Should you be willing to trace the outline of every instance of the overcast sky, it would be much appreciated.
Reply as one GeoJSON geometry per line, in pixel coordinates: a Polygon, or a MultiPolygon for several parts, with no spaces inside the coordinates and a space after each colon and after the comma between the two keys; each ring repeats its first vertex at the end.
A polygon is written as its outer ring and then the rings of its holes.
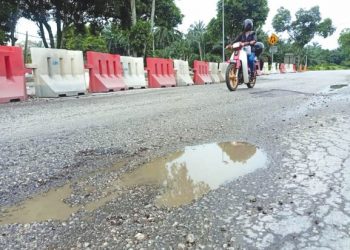
{"type": "MultiPolygon", "coordinates": [[[[347,0],[303,0],[283,1],[283,5],[281,0],[268,0],[270,11],[264,30],[273,32],[271,24],[273,16],[275,15],[278,8],[282,6],[290,10],[293,16],[296,11],[300,8],[309,8],[316,5],[320,6],[322,18],[331,18],[337,29],[336,33],[333,36],[326,39],[320,38],[316,38],[316,41],[320,43],[323,48],[332,49],[338,47],[337,40],[342,29],[346,28],[350,28],[349,8],[346,4],[347,0]]],[[[217,0],[175,0],[176,4],[178,5],[185,17],[184,16],[183,24],[179,26],[180,31],[186,32],[190,25],[197,21],[203,21],[207,24],[212,18],[216,16],[216,8],[217,0]]],[[[19,23],[17,31],[23,33],[28,31],[30,35],[37,36],[37,27],[32,23],[22,19],[19,23]]],[[[24,39],[24,35],[19,35],[20,40],[24,39]]],[[[30,39],[34,40],[33,37],[30,39]]]]}
{"type": "MultiPolygon", "coordinates": [[[[342,29],[350,27],[349,7],[347,7],[346,0],[296,0],[290,1],[272,0],[268,0],[270,11],[264,30],[272,32],[273,30],[271,25],[273,16],[275,15],[278,8],[282,6],[290,10],[293,17],[295,12],[300,8],[310,8],[316,5],[320,6],[320,11],[323,19],[324,18],[330,17],[337,29],[336,33],[333,36],[326,39],[320,38],[316,38],[316,41],[320,43],[323,48],[333,49],[338,47],[337,40],[342,29]]],[[[179,28],[181,32],[186,32],[189,26],[196,21],[202,20],[207,24],[216,14],[216,10],[217,0],[175,0],[182,12],[185,16],[182,24],[179,28]]]]}

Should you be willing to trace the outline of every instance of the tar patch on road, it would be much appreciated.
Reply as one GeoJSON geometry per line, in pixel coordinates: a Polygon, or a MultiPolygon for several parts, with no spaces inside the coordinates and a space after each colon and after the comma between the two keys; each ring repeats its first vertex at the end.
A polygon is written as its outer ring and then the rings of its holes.
{"type": "Polygon", "coordinates": [[[268,90],[252,92],[251,95],[254,95],[258,97],[277,97],[284,96],[299,95],[314,96],[314,94],[305,92],[291,90],[279,89],[272,89],[268,90]]]}
{"type": "Polygon", "coordinates": [[[347,87],[348,87],[348,84],[339,84],[335,85],[331,85],[330,87],[330,91],[333,91],[347,87]]]}

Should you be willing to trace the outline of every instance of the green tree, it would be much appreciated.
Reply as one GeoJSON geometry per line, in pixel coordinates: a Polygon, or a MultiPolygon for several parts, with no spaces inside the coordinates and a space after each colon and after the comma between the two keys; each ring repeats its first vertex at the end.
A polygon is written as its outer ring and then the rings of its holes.
{"type": "Polygon", "coordinates": [[[15,30],[17,22],[20,16],[20,14],[18,6],[18,1],[16,0],[0,0],[0,7],[1,5],[0,12],[0,44],[5,44],[9,41],[11,41],[11,45],[14,46],[17,39],[16,40],[15,34],[15,30]]]}
{"type": "Polygon", "coordinates": [[[108,48],[108,50],[110,53],[126,55],[130,55],[129,33],[129,32],[124,30],[120,27],[114,24],[111,24],[106,27],[103,31],[103,36],[106,40],[108,48]]]}
{"type": "Polygon", "coordinates": [[[77,29],[73,26],[71,26],[66,29],[66,38],[64,43],[64,47],[71,50],[80,50],[84,52],[89,51],[104,52],[108,52],[107,43],[105,37],[104,37],[100,35],[96,35],[92,32],[91,31],[91,27],[86,25],[85,29],[85,33],[77,32],[77,29]]]}
{"type": "Polygon", "coordinates": [[[340,44],[340,49],[344,51],[345,53],[349,54],[350,52],[350,29],[344,29],[341,33],[339,38],[338,40],[339,46],[340,44]]]}
{"type": "Polygon", "coordinates": [[[122,1],[112,0],[115,4],[113,8],[119,10],[114,13],[121,13],[117,15],[113,14],[109,16],[113,19],[113,24],[117,27],[120,32],[127,32],[130,43],[130,47],[129,54],[136,55],[136,54],[141,55],[151,54],[150,50],[159,49],[163,48],[175,40],[177,33],[175,27],[182,22],[183,15],[181,13],[174,0],[138,0],[122,1]],[[135,41],[134,37],[143,37],[147,40],[139,40],[135,41]],[[150,30],[146,31],[144,28],[147,22],[150,30]],[[149,44],[148,37],[151,33],[151,44],[149,44]],[[153,36],[158,36],[155,38],[154,46],[153,43],[153,36]],[[133,25],[133,20],[136,20],[136,24],[133,25]],[[137,34],[135,31],[140,32],[146,32],[137,34]],[[162,41],[157,41],[158,37],[162,41]],[[134,1],[136,5],[132,5],[134,1]]]}
{"type": "Polygon", "coordinates": [[[290,11],[282,7],[278,9],[277,13],[273,19],[272,25],[276,32],[287,32],[289,35],[290,41],[294,44],[297,49],[301,50],[307,44],[317,35],[321,36],[325,38],[333,34],[335,30],[335,28],[332,23],[332,20],[328,18],[322,20],[321,15],[319,10],[319,6],[315,6],[308,10],[300,9],[296,12],[294,21],[292,21],[290,11]]]}
{"type": "Polygon", "coordinates": [[[138,21],[135,26],[132,27],[130,31],[129,42],[130,40],[130,46],[133,50],[135,52],[135,56],[143,56],[143,57],[147,55],[147,49],[151,48],[152,40],[152,35],[150,29],[151,26],[149,22],[142,21],[138,21]]]}
{"type": "Polygon", "coordinates": [[[198,46],[198,51],[200,58],[200,60],[203,60],[203,58],[205,55],[205,38],[206,28],[205,24],[201,21],[197,22],[196,22],[190,26],[188,33],[186,37],[193,45],[198,46]]]}
{"type": "Polygon", "coordinates": [[[102,25],[103,18],[108,17],[101,14],[106,14],[111,12],[111,8],[109,6],[109,0],[103,0],[97,1],[93,0],[77,1],[47,0],[19,0],[19,6],[22,16],[35,22],[39,28],[39,34],[41,37],[45,47],[57,48],[61,48],[64,41],[64,35],[65,29],[75,24],[77,31],[84,31],[85,24],[89,23],[92,28],[102,25]],[[56,34],[53,31],[53,25],[55,26],[56,34]],[[45,36],[46,32],[48,35],[48,40],[45,36]]]}
{"type": "Polygon", "coordinates": [[[179,31],[173,28],[161,27],[156,27],[154,31],[155,48],[159,49],[163,49],[169,46],[176,41],[182,39],[182,33],[179,31]]]}
{"type": "MultiPolygon", "coordinates": [[[[236,0],[224,0],[225,5],[225,33],[228,39],[233,39],[238,36],[241,31],[242,33],[242,24],[245,19],[253,19],[255,28],[262,26],[265,22],[269,11],[268,4],[267,0],[248,0],[244,1],[236,0]]],[[[217,14],[216,18],[213,18],[208,25],[208,32],[210,33],[210,37],[218,41],[222,40],[222,2],[223,0],[219,0],[217,6],[217,14]]]]}
{"type": "MultiPolygon", "coordinates": [[[[225,44],[229,43],[239,35],[242,31],[242,24],[245,19],[253,19],[254,23],[254,30],[261,29],[261,28],[265,22],[268,15],[269,10],[267,0],[250,0],[242,1],[238,0],[219,0],[217,4],[217,13],[216,17],[212,19],[209,23],[205,34],[206,40],[205,46],[206,48],[206,52],[217,56],[222,56],[222,13],[222,5],[223,1],[225,5],[225,23],[224,21],[225,29],[225,44]]],[[[226,56],[229,56],[229,53],[227,52],[226,56]]]]}
{"type": "Polygon", "coordinates": [[[339,52],[342,57],[343,57],[342,64],[345,66],[350,67],[350,29],[348,28],[349,29],[345,29],[342,31],[338,40],[339,46],[340,44],[339,52]]]}

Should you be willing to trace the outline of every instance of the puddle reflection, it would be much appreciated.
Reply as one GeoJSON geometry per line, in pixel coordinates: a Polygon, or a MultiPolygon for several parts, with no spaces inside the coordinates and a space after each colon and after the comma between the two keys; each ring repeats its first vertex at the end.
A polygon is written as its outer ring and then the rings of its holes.
{"type": "MultiPolygon", "coordinates": [[[[250,144],[242,142],[231,142],[229,143],[209,144],[200,146],[186,147],[184,151],[175,153],[163,158],[159,158],[149,163],[142,166],[133,172],[125,175],[109,183],[102,194],[98,195],[96,191],[91,187],[87,188],[96,196],[95,200],[87,202],[83,205],[72,207],[64,201],[72,195],[71,184],[67,184],[59,189],[55,189],[27,200],[22,203],[7,208],[3,208],[0,217],[0,224],[28,223],[39,222],[50,220],[58,220],[62,221],[66,220],[74,213],[80,210],[91,212],[103,206],[108,202],[116,199],[119,195],[121,189],[130,189],[136,186],[150,185],[160,189],[160,195],[155,199],[155,204],[160,207],[178,207],[189,203],[200,198],[211,190],[215,190],[221,185],[234,179],[245,175],[251,173],[257,169],[265,167],[267,163],[267,157],[261,150],[250,144]]],[[[120,168],[120,163],[115,169],[120,168]]]]}
{"type": "Polygon", "coordinates": [[[259,168],[265,167],[267,162],[267,156],[260,150],[251,144],[240,142],[232,142],[228,143],[210,144],[192,147],[187,147],[183,152],[177,153],[165,158],[161,158],[149,163],[132,173],[127,175],[122,178],[122,185],[129,187],[143,185],[158,185],[162,186],[162,193],[156,201],[157,206],[175,207],[190,203],[206,194],[211,190],[217,189],[221,185],[236,178],[243,176],[252,172],[259,168]]]}

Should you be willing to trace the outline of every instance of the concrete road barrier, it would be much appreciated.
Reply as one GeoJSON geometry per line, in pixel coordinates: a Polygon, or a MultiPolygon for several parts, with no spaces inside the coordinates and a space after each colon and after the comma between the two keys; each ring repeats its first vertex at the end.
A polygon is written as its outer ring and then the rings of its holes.
{"type": "Polygon", "coordinates": [[[193,80],[190,75],[189,66],[189,65],[187,61],[179,60],[174,60],[174,67],[176,78],[176,82],[177,86],[189,86],[194,84],[193,80]]]}
{"type": "Polygon", "coordinates": [[[83,55],[82,51],[72,51],[56,49],[31,48],[32,64],[26,66],[33,69],[35,82],[35,94],[39,97],[50,97],[73,96],[86,94],[85,71],[84,68],[83,55]]]}
{"type": "Polygon", "coordinates": [[[222,63],[220,63],[219,66],[219,71],[218,75],[219,75],[220,82],[225,82],[226,76],[226,71],[229,64],[230,63],[224,62],[222,63]]]}
{"type": "Polygon", "coordinates": [[[263,75],[269,75],[270,73],[269,66],[267,62],[265,62],[263,68],[262,73],[263,71],[263,75]]]}
{"type": "Polygon", "coordinates": [[[271,69],[270,73],[273,74],[277,74],[278,73],[277,68],[277,67],[276,63],[272,63],[271,65],[271,69]]]}
{"type": "Polygon", "coordinates": [[[218,63],[213,62],[209,62],[209,74],[213,83],[220,83],[219,73],[218,64],[218,63]]]}
{"type": "Polygon", "coordinates": [[[123,56],[121,56],[121,62],[123,70],[123,76],[124,82],[127,86],[129,89],[140,88],[146,88],[147,84],[145,75],[144,64],[143,58],[138,58],[123,56]]]}

